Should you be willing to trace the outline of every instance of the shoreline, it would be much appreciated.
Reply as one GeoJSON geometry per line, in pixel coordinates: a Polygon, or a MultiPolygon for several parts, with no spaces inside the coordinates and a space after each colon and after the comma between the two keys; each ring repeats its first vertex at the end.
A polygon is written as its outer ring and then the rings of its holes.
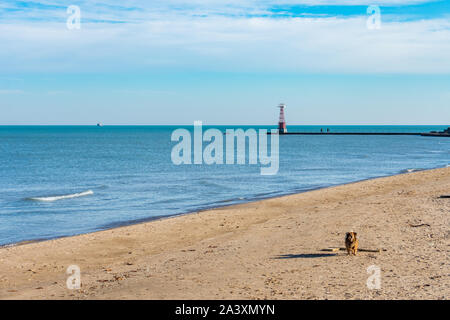
{"type": "MultiPolygon", "coordinates": [[[[77,234],[35,239],[27,239],[17,242],[2,244],[0,245],[0,249],[5,248],[19,246],[34,243],[44,242],[53,240],[73,237],[105,231],[130,226],[142,224],[162,220],[169,219],[202,212],[235,206],[243,204],[252,203],[269,199],[274,199],[299,194],[301,194],[317,190],[321,190],[331,188],[372,180],[417,172],[435,170],[449,167],[449,165],[440,167],[436,167],[429,169],[414,168],[412,169],[404,169],[397,173],[366,178],[349,182],[337,184],[333,184],[326,186],[309,189],[302,191],[295,191],[289,192],[279,195],[248,199],[241,202],[209,207],[199,207],[198,209],[186,212],[170,214],[171,215],[163,215],[120,222],[114,222],[106,224],[108,226],[113,225],[109,227],[104,228],[100,227],[96,230],[77,234]]],[[[222,200],[225,201],[233,201],[233,199],[229,200],[222,200]]]]}
{"type": "Polygon", "coordinates": [[[450,279],[447,256],[450,243],[448,232],[450,201],[439,196],[448,194],[450,182],[450,167],[372,179],[306,192],[235,205],[143,223],[58,239],[0,248],[0,299],[440,299],[447,299],[450,295],[450,279]],[[387,249],[380,253],[360,252],[356,257],[348,256],[343,252],[324,252],[323,248],[342,247],[345,231],[357,230],[361,249],[387,249]],[[381,266],[382,274],[382,290],[370,290],[366,287],[367,269],[371,265],[381,266]],[[82,287],[78,290],[70,290],[66,287],[67,267],[75,264],[81,268],[82,287]]]}

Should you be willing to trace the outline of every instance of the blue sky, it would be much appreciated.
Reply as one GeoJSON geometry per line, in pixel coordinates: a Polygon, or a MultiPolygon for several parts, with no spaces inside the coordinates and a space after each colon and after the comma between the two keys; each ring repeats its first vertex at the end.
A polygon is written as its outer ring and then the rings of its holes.
{"type": "Polygon", "coordinates": [[[379,1],[341,0],[238,0],[76,1],[1,1],[0,6],[0,124],[94,124],[99,121],[108,124],[192,124],[194,120],[202,120],[207,124],[274,124],[277,118],[276,104],[283,102],[288,106],[286,112],[288,124],[450,124],[450,1],[392,0],[379,1]],[[66,26],[68,5],[78,5],[81,10],[81,30],[69,30],[66,26]],[[367,29],[367,8],[369,4],[381,6],[381,29],[367,29]]]}

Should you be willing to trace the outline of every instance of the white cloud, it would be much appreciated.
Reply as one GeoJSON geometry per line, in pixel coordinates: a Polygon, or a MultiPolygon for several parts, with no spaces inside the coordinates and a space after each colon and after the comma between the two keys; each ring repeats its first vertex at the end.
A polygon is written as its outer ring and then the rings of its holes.
{"type": "MultiPolygon", "coordinates": [[[[349,6],[358,5],[366,6],[371,5],[386,5],[403,6],[440,1],[438,0],[321,0],[154,0],[150,1],[138,0],[111,0],[107,1],[89,0],[80,0],[75,2],[71,0],[63,0],[57,1],[42,0],[38,1],[27,1],[29,5],[21,10],[16,12],[9,11],[4,14],[3,21],[24,21],[28,19],[52,21],[66,17],[65,8],[76,3],[81,9],[83,18],[98,21],[142,22],[154,17],[181,16],[194,16],[201,15],[205,16],[224,15],[245,16],[261,14],[272,14],[269,8],[279,5],[305,5],[310,6],[333,5],[349,6]]],[[[6,3],[2,6],[11,8],[18,6],[6,3]]]]}
{"type": "Polygon", "coordinates": [[[405,5],[426,3],[438,1],[440,0],[275,0],[271,1],[262,1],[267,2],[281,4],[295,4],[318,5],[405,5]]]}
{"type": "MultiPolygon", "coordinates": [[[[67,30],[65,23],[31,22],[0,24],[0,69],[6,72],[56,72],[137,71],[169,68],[199,70],[267,72],[377,73],[450,73],[450,21],[443,19],[401,22],[384,22],[381,30],[367,30],[365,17],[339,18],[324,17],[275,19],[268,17],[262,18],[210,15],[202,18],[181,13],[176,10],[148,12],[144,19],[142,12],[131,11],[124,13],[124,18],[139,22],[122,24],[82,23],[81,30],[67,30]]],[[[118,1],[109,3],[130,7],[137,5],[137,1],[118,1]]],[[[109,11],[95,18],[100,19],[118,19],[117,15],[108,15],[109,11]]],[[[95,17],[89,13],[82,12],[82,19],[95,17]]],[[[182,2],[171,0],[164,3],[173,5],[182,2]]],[[[201,10],[191,8],[189,12],[201,13],[201,10]]],[[[344,1],[324,1],[320,2],[335,3],[344,1]]],[[[207,3],[225,3],[213,0],[207,3]]],[[[263,1],[270,4],[276,1],[263,1]]],[[[253,3],[249,0],[243,3],[253,3]]]]}
{"type": "Polygon", "coordinates": [[[4,95],[9,94],[23,94],[24,92],[23,90],[13,89],[0,89],[0,94],[4,95]]]}

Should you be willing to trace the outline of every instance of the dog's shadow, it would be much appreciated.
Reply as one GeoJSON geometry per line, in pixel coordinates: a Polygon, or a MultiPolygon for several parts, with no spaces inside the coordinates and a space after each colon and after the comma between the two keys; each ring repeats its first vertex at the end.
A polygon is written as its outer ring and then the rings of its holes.
{"type": "Polygon", "coordinates": [[[274,259],[288,259],[307,258],[320,258],[337,256],[337,253],[320,253],[316,254],[287,254],[279,255],[273,258],[274,259]]]}

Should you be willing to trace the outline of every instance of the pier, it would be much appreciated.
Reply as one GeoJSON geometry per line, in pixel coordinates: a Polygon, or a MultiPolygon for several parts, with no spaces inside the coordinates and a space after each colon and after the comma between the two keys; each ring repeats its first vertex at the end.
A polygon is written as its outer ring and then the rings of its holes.
{"type": "MultiPolygon", "coordinates": [[[[286,132],[282,133],[280,132],[276,134],[283,135],[324,135],[322,136],[331,135],[397,135],[416,136],[422,136],[429,135],[426,133],[422,133],[400,132],[286,132]]],[[[272,134],[269,131],[268,134],[272,134]]]]}
{"type": "MultiPolygon", "coordinates": [[[[286,106],[283,102],[277,107],[280,108],[280,112],[278,124],[278,130],[277,134],[282,135],[319,135],[323,136],[332,135],[364,135],[373,136],[377,135],[394,136],[415,136],[438,137],[450,137],[450,127],[442,131],[432,131],[427,133],[421,132],[330,132],[328,127],[326,131],[314,132],[288,132],[287,130],[284,110],[286,106]]],[[[272,134],[269,130],[268,135],[272,134]]]]}
{"type": "MultiPolygon", "coordinates": [[[[440,132],[431,132],[427,133],[411,132],[277,132],[277,134],[282,135],[317,135],[321,136],[338,135],[343,135],[345,136],[352,135],[381,136],[379,135],[388,136],[413,136],[436,137],[450,137],[450,132],[450,128],[440,132]]],[[[268,134],[270,135],[271,133],[269,130],[268,134]]]]}

